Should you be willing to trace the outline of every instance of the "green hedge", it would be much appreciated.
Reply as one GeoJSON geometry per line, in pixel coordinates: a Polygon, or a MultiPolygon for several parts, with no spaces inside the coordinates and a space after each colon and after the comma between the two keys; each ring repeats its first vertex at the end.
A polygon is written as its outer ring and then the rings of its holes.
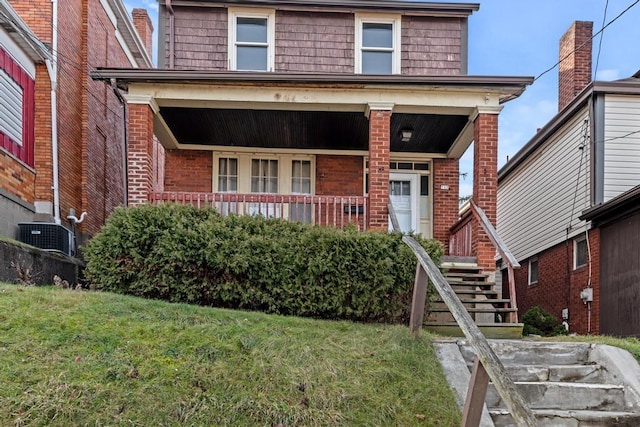
{"type": "MultiPolygon", "coordinates": [[[[397,233],[359,232],[353,228],[342,230],[250,216],[222,216],[212,209],[200,209],[172,204],[116,209],[100,233],[93,238],[85,249],[87,264],[86,275],[95,289],[170,301],[328,319],[346,319],[371,322],[403,322],[407,320],[415,270],[416,258],[397,233]]],[[[443,252],[442,245],[433,239],[421,241],[436,263],[443,252]]]]}

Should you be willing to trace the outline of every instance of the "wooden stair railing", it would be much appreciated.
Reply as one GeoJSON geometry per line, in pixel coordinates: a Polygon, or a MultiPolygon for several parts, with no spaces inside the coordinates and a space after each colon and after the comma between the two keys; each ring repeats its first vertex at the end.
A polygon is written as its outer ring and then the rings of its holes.
{"type": "Polygon", "coordinates": [[[476,205],[472,198],[470,204],[471,210],[473,215],[480,224],[488,237],[504,261],[507,265],[509,289],[509,296],[511,300],[511,308],[516,310],[509,313],[509,323],[518,323],[517,303],[515,283],[514,270],[520,268],[520,265],[501,238],[494,227],[491,223],[482,209],[476,205]]]}
{"type": "MultiPolygon", "coordinates": [[[[535,417],[526,404],[524,399],[507,373],[504,366],[490,346],[488,342],[438,268],[421,245],[412,236],[404,235],[402,241],[410,247],[418,259],[416,275],[414,286],[410,327],[411,332],[414,336],[418,336],[423,320],[426,297],[427,280],[431,280],[434,286],[449,309],[460,328],[476,353],[476,357],[467,394],[463,415],[462,425],[466,427],[479,425],[486,395],[486,391],[489,378],[492,380],[496,389],[518,426],[536,426],[535,417]]],[[[389,215],[394,231],[401,232],[392,203],[388,202],[389,215]]]]}

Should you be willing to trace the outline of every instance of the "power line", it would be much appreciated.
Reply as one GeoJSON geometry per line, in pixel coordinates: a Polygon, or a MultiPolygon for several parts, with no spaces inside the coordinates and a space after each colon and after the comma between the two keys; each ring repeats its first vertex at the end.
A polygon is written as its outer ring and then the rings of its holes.
{"type": "Polygon", "coordinates": [[[625,14],[632,8],[640,2],[640,0],[636,0],[614,18],[610,21],[597,32],[590,37],[590,38],[575,49],[562,58],[556,63],[552,66],[544,71],[536,77],[534,78],[533,82],[537,81],[543,76],[557,67],[561,63],[571,56],[574,53],[579,50],[583,47],[590,41],[598,35],[604,32],[605,29],[607,28],[625,14]]]}
{"type": "MultiPolygon", "coordinates": [[[[594,73],[594,77],[597,77],[597,73],[598,69],[601,50],[604,33],[604,32],[600,34],[600,36],[597,55],[596,59],[596,63],[594,73]]],[[[602,25],[604,26],[606,19],[609,2],[609,0],[606,0],[603,17],[603,20],[602,25]]]]}

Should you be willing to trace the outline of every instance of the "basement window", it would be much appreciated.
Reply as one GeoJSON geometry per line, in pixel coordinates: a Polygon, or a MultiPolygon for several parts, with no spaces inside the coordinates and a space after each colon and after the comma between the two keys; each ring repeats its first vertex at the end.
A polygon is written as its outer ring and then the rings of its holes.
{"type": "Polygon", "coordinates": [[[533,258],[529,260],[529,267],[528,284],[530,285],[537,284],[538,282],[538,258],[533,258]]]}

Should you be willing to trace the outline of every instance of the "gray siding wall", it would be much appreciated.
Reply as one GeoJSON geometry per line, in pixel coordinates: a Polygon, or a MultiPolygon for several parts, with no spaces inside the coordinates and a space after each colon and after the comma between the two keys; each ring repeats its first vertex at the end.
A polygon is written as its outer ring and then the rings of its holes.
{"type": "MultiPolygon", "coordinates": [[[[228,70],[227,49],[227,30],[228,24],[227,11],[223,8],[175,7],[175,69],[228,70]]],[[[168,19],[165,25],[165,63],[168,67],[169,43],[169,27],[168,19]]],[[[167,18],[169,13],[164,13],[167,18]]]]}
{"type": "Polygon", "coordinates": [[[402,74],[419,75],[457,75],[461,73],[462,63],[462,42],[462,32],[464,20],[455,18],[439,18],[404,16],[402,20],[402,74]]]}
{"type": "Polygon", "coordinates": [[[629,133],[637,131],[640,127],[640,97],[636,96],[612,95],[605,95],[605,107],[604,182],[604,202],[640,184],[640,133],[629,135],[629,133]]]}
{"type": "MultiPolygon", "coordinates": [[[[354,43],[355,19],[353,13],[329,13],[286,11],[276,11],[276,34],[275,71],[289,72],[353,73],[355,49],[354,43]]],[[[463,62],[462,49],[465,19],[402,16],[402,74],[455,75],[460,74],[463,62]]],[[[228,14],[225,8],[195,7],[175,7],[175,65],[176,69],[228,70],[227,41],[228,14]]],[[[160,39],[164,41],[164,66],[169,64],[169,35],[168,13],[160,14],[165,17],[164,34],[160,39]]]]}
{"type": "Polygon", "coordinates": [[[16,240],[19,238],[19,223],[24,222],[31,222],[33,219],[35,208],[31,205],[18,199],[14,196],[0,189],[0,235],[7,236],[16,240]]]}
{"type": "Polygon", "coordinates": [[[276,71],[303,72],[354,73],[354,15],[341,13],[321,13],[277,11],[276,16],[276,50],[275,65],[276,71]]]}
{"type": "Polygon", "coordinates": [[[571,237],[584,230],[585,222],[578,220],[582,211],[590,206],[590,163],[589,143],[583,151],[578,148],[584,141],[585,130],[584,123],[588,116],[588,109],[584,108],[570,121],[563,126],[505,179],[499,182],[497,208],[497,228],[500,235],[518,260],[523,260],[542,251],[566,240],[569,225],[568,237],[571,237]]]}

